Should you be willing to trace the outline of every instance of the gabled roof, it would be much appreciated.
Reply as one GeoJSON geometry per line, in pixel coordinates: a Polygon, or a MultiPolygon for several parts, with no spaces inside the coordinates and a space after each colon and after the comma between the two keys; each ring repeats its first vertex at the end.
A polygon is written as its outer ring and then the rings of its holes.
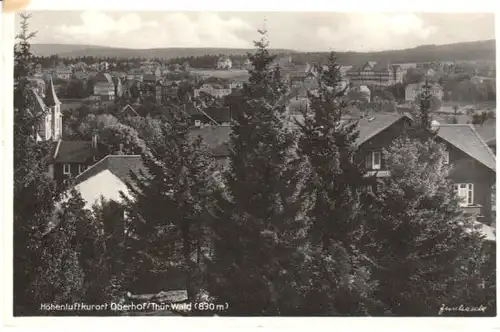
{"type": "Polygon", "coordinates": [[[59,163],[83,163],[94,156],[98,155],[98,150],[92,147],[92,141],[66,141],[62,140],[57,142],[56,146],[54,146],[53,161],[59,163]]]}
{"type": "MultiPolygon", "coordinates": [[[[437,135],[441,138],[475,159],[495,172],[496,161],[495,156],[491,150],[475,130],[473,125],[467,124],[463,125],[459,124],[440,124],[437,135]]],[[[404,114],[392,115],[394,114],[377,114],[372,117],[366,117],[361,119],[358,123],[359,133],[358,144],[362,144],[391,126],[395,123],[404,118],[411,121],[411,117],[404,114]]]]}
{"type": "Polygon", "coordinates": [[[440,137],[478,161],[487,167],[496,172],[496,159],[494,154],[477,132],[472,124],[467,124],[463,125],[457,124],[441,124],[439,128],[438,135],[440,137]]]}
{"type": "Polygon", "coordinates": [[[133,114],[135,116],[139,116],[138,112],[131,106],[128,104],[122,109],[122,113],[128,112],[133,114]]]}
{"type": "Polygon", "coordinates": [[[220,123],[225,122],[229,122],[231,119],[230,111],[229,107],[208,107],[203,110],[207,115],[216,121],[220,123]]]}
{"type": "Polygon", "coordinates": [[[108,73],[103,73],[101,72],[94,76],[95,81],[98,82],[107,83],[113,85],[114,85],[113,80],[110,74],[108,73]]]}
{"type": "Polygon", "coordinates": [[[76,184],[81,183],[98,174],[105,170],[109,171],[125,183],[131,181],[131,172],[132,172],[139,176],[141,170],[144,174],[146,171],[140,155],[109,155],[104,158],[86,170],[75,178],[76,184]]]}
{"type": "Polygon", "coordinates": [[[411,119],[409,116],[400,114],[378,113],[371,117],[366,117],[359,120],[358,125],[359,133],[358,144],[362,144],[383,131],[401,119],[405,118],[411,121],[411,119]]]}
{"type": "Polygon", "coordinates": [[[145,74],[143,77],[143,81],[156,81],[157,79],[157,77],[153,74],[145,74]]]}
{"type": "Polygon", "coordinates": [[[45,100],[44,101],[46,106],[51,107],[56,105],[60,105],[61,103],[58,98],[56,94],[52,78],[51,76],[49,83],[49,84],[45,98],[45,100]]]}

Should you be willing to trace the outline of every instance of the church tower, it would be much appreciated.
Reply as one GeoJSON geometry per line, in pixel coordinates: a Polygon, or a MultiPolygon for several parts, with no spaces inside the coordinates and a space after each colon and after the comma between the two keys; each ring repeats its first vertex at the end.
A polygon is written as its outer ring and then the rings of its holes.
{"type": "Polygon", "coordinates": [[[47,122],[49,123],[49,128],[46,128],[51,131],[51,135],[52,140],[56,141],[62,139],[62,115],[60,107],[61,103],[58,98],[56,94],[52,78],[50,78],[49,87],[48,85],[47,91],[44,102],[46,107],[48,108],[48,112],[47,117],[50,117],[47,122]]]}

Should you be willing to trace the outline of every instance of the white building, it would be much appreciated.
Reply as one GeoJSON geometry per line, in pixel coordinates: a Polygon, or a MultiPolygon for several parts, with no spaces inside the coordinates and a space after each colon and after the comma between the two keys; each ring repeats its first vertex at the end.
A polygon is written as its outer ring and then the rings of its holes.
{"type": "Polygon", "coordinates": [[[228,57],[222,57],[218,59],[217,65],[217,69],[231,69],[232,67],[232,62],[230,58],[228,57]]]}
{"type": "Polygon", "coordinates": [[[194,96],[197,97],[203,92],[217,98],[221,98],[230,94],[231,94],[232,90],[231,88],[225,88],[218,84],[204,84],[198,89],[194,89],[194,96]]]}
{"type": "Polygon", "coordinates": [[[35,105],[37,113],[42,112],[46,114],[43,120],[36,129],[36,137],[37,141],[58,140],[62,138],[62,124],[61,103],[58,98],[55,91],[52,79],[51,79],[45,96],[36,88],[32,90],[36,100],[36,104],[35,105]]]}

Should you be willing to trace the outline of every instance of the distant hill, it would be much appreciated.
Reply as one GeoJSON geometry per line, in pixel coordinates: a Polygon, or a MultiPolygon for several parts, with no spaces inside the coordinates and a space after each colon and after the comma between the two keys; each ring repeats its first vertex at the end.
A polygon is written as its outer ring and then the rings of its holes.
{"type": "MultiPolygon", "coordinates": [[[[337,52],[339,62],[343,64],[359,64],[369,61],[400,63],[407,62],[442,61],[467,60],[478,60],[495,61],[495,40],[458,43],[445,45],[425,45],[403,50],[392,50],[377,52],[337,52]]],[[[181,57],[224,54],[229,55],[245,55],[248,51],[252,53],[253,49],[211,48],[167,48],[145,49],[134,49],[118,48],[84,45],[56,44],[32,44],[32,50],[35,55],[46,56],[56,54],[62,57],[72,57],[87,56],[129,58],[135,57],[150,58],[163,58],[167,59],[181,57]]],[[[271,53],[291,53],[293,58],[299,62],[312,61],[319,61],[324,59],[326,52],[300,52],[283,49],[272,49],[271,53]]]]}
{"type": "MultiPolygon", "coordinates": [[[[164,58],[168,59],[182,57],[225,54],[223,55],[245,55],[249,52],[253,52],[254,49],[211,48],[165,48],[143,49],[136,49],[118,48],[97,46],[85,45],[59,44],[31,44],[32,53],[38,56],[49,56],[55,54],[61,57],[79,57],[83,56],[106,57],[129,58],[137,57],[144,58],[164,58]]],[[[293,53],[296,51],[283,49],[272,49],[271,53],[293,53]]]]}

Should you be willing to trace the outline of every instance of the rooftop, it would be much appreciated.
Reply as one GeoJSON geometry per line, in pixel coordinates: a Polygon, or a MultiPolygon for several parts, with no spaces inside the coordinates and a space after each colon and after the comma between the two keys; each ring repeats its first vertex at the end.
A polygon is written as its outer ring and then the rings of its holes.
{"type": "Polygon", "coordinates": [[[130,182],[131,178],[131,173],[139,174],[141,171],[145,171],[141,156],[139,155],[108,155],[75,178],[77,184],[81,183],[105,170],[109,171],[125,183],[130,182]]]}
{"type": "Polygon", "coordinates": [[[53,161],[60,163],[83,163],[94,156],[98,155],[98,151],[92,147],[92,141],[66,141],[62,140],[57,142],[54,145],[53,161]]]}

